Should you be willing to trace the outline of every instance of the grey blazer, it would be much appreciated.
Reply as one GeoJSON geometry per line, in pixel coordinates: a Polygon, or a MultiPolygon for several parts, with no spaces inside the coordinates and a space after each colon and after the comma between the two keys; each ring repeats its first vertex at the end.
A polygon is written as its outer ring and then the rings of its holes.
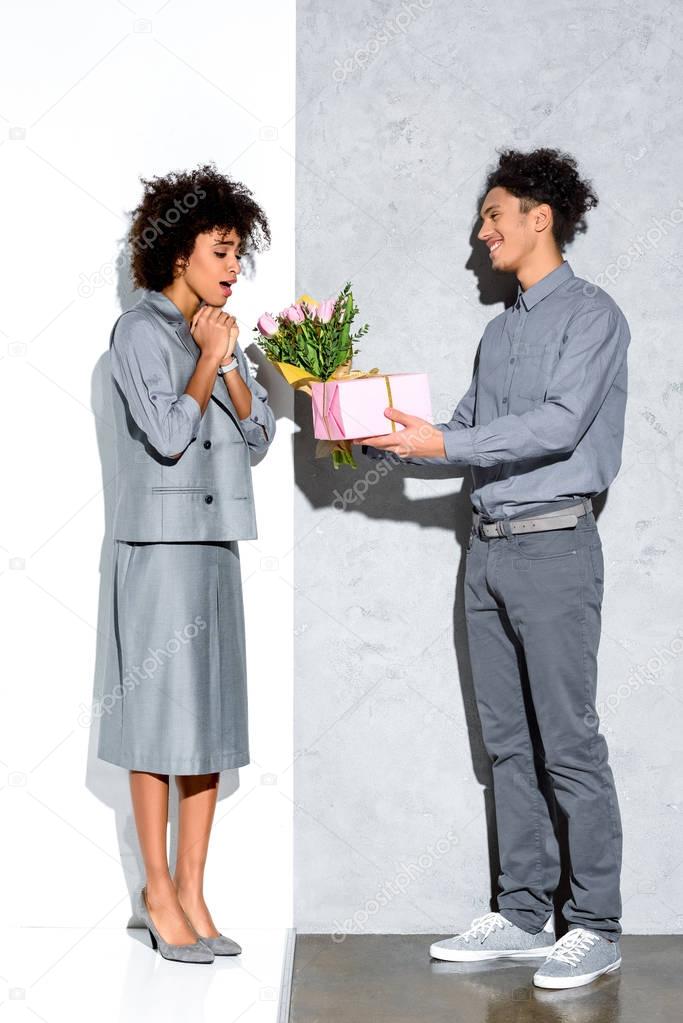
{"type": "Polygon", "coordinates": [[[116,442],[116,494],[113,527],[113,539],[151,542],[256,539],[257,535],[249,452],[265,452],[274,438],[276,424],[265,389],[254,379],[239,344],[235,350],[239,372],[252,392],[252,409],[249,418],[240,421],[222,376],[218,376],[203,417],[197,400],[184,392],[201,352],[182,313],[162,292],[146,291],[134,307],[118,316],[109,338],[116,442]]]}

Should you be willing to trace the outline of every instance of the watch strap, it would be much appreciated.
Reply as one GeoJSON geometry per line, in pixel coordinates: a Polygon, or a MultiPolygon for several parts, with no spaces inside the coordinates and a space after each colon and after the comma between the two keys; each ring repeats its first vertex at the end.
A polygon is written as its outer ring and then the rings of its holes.
{"type": "Polygon", "coordinates": [[[238,363],[237,359],[234,355],[232,361],[229,363],[220,365],[217,371],[219,375],[224,375],[227,373],[232,371],[238,367],[238,363]]]}

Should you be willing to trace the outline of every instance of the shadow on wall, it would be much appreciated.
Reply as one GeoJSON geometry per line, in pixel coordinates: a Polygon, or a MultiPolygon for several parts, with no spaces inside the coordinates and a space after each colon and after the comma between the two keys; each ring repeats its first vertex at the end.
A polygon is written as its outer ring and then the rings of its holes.
{"type": "MultiPolygon", "coordinates": [[[[481,220],[477,212],[473,228],[469,240],[471,248],[471,254],[464,267],[476,276],[480,304],[487,307],[502,304],[507,308],[515,303],[518,285],[516,277],[512,274],[498,272],[493,269],[487,247],[477,236],[481,228],[481,220]]],[[[482,207],[486,193],[481,193],[477,203],[477,211],[482,207]]]]}
{"type": "MultiPolygon", "coordinates": [[[[461,551],[452,606],[453,642],[474,774],[483,789],[487,827],[492,910],[496,908],[497,879],[500,873],[490,759],[484,747],[474,693],[467,639],[464,605],[465,552],[471,525],[472,508],[470,503],[471,479],[469,467],[418,466],[398,463],[385,463],[386,475],[378,476],[376,461],[363,455],[359,446],[353,448],[358,469],[333,469],[329,458],[315,459],[311,456],[315,446],[309,397],[295,393],[295,420],[300,429],[294,440],[295,482],[316,511],[333,505],[350,516],[404,523],[450,532],[461,551]],[[459,493],[411,500],[406,497],[405,478],[430,480],[463,479],[463,485],[459,493]],[[354,498],[354,485],[364,478],[368,485],[362,489],[362,499],[354,498]]],[[[481,305],[488,306],[503,304],[507,309],[516,299],[518,282],[514,276],[493,271],[486,246],[477,237],[481,222],[478,217],[469,239],[472,251],[464,267],[476,275],[481,305]]],[[[566,929],[560,908],[570,896],[567,850],[566,823],[554,799],[548,778],[540,761],[537,768],[542,790],[549,805],[561,851],[562,876],[555,898],[557,935],[566,929]]],[[[525,702],[538,749],[542,747],[526,680],[525,702]]],[[[604,505],[605,494],[593,502],[596,519],[604,505]]],[[[357,532],[357,523],[350,522],[347,533],[357,532]]],[[[453,395],[452,408],[456,407],[461,395],[453,395]]],[[[464,394],[471,378],[471,373],[462,389],[464,394]]],[[[523,659],[520,654],[520,667],[525,678],[523,659]]],[[[483,194],[476,209],[481,208],[483,194]]]]}

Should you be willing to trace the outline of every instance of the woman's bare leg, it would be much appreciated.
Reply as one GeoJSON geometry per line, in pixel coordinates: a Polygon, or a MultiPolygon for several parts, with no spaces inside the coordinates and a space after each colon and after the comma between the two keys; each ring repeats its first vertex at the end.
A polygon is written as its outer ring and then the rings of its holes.
{"type": "Polygon", "coordinates": [[[153,921],[163,939],[172,944],[193,944],[199,937],[187,919],[179,902],[168,866],[166,837],[168,817],[169,779],[167,775],[130,770],[130,786],[136,826],[146,874],[146,891],[148,908],[153,921]]]}
{"type": "Polygon", "coordinates": [[[179,818],[176,862],[173,880],[179,901],[187,916],[199,934],[205,937],[216,937],[221,933],[215,926],[204,900],[203,891],[204,872],[218,792],[219,773],[197,776],[177,776],[176,780],[179,796],[179,818]]]}

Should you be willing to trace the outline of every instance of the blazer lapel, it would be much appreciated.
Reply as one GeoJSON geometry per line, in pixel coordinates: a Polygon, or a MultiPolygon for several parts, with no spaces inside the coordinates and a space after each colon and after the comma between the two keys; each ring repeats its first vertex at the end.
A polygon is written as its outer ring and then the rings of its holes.
{"type": "MultiPolygon", "coordinates": [[[[165,323],[170,327],[174,336],[195,365],[201,353],[201,349],[197,344],[186,321],[172,302],[162,293],[148,290],[140,299],[138,304],[149,308],[157,317],[161,317],[165,323]]],[[[243,429],[236,411],[223,380],[217,374],[212,391],[212,397],[235,422],[243,434],[243,429]]]]}
{"type": "MultiPolygon", "coordinates": [[[[231,399],[225,383],[221,376],[217,374],[212,391],[212,399],[233,419],[241,433],[243,433],[243,428],[231,399]]],[[[195,363],[199,357],[201,351],[199,347],[191,336],[187,339],[185,331],[181,325],[175,332],[180,341],[188,352],[190,353],[195,363]]]]}
{"type": "Polygon", "coordinates": [[[230,397],[225,383],[221,377],[217,375],[211,397],[234,421],[244,437],[242,422],[240,421],[233,403],[230,397]]]}
{"type": "Polygon", "coordinates": [[[192,356],[193,360],[196,362],[200,352],[200,350],[193,338],[189,334],[189,340],[186,339],[186,333],[182,325],[174,328],[175,335],[188,353],[192,356]]]}
{"type": "MultiPolygon", "coordinates": [[[[212,398],[234,421],[243,435],[243,428],[227,389],[226,384],[218,373],[212,391],[212,398]]],[[[194,340],[186,324],[181,324],[174,328],[174,332],[179,341],[192,358],[195,365],[199,357],[201,350],[194,340]]]]}

